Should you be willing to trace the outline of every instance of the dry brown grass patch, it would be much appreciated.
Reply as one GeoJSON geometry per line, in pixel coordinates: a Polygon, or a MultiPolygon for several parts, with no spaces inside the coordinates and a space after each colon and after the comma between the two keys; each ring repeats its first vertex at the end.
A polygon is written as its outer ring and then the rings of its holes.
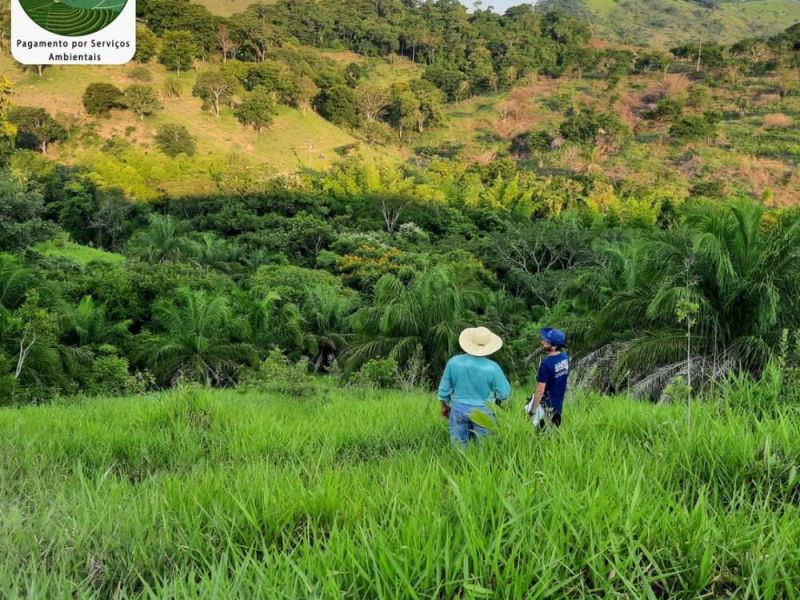
{"type": "Polygon", "coordinates": [[[778,102],[781,100],[780,94],[774,93],[761,93],[756,97],[755,102],[756,106],[762,107],[769,106],[778,102]]]}
{"type": "Polygon", "coordinates": [[[763,126],[768,129],[785,129],[791,127],[794,123],[793,119],[790,116],[783,113],[771,113],[763,116],[763,126]]]}
{"type": "Polygon", "coordinates": [[[687,92],[691,85],[691,82],[685,74],[669,74],[663,79],[659,85],[659,88],[665,97],[673,97],[688,93],[687,92]]]}

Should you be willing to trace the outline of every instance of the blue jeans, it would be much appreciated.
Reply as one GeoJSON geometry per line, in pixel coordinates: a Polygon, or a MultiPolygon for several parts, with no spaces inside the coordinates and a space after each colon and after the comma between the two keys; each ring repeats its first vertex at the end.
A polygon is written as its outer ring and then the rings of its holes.
{"type": "Polygon", "coordinates": [[[449,427],[451,439],[463,446],[466,446],[470,439],[479,439],[489,434],[488,430],[474,423],[469,416],[473,410],[478,410],[488,415],[494,420],[494,416],[490,410],[484,406],[475,406],[453,402],[449,417],[449,427]]]}

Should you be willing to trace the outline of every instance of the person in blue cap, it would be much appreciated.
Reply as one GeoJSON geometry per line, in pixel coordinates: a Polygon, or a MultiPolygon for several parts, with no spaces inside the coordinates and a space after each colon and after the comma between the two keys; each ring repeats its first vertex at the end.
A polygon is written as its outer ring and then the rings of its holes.
{"type": "Polygon", "coordinates": [[[493,412],[486,406],[492,403],[499,403],[508,398],[511,392],[511,387],[500,366],[487,357],[498,351],[503,345],[502,339],[485,327],[463,329],[459,337],[459,344],[465,353],[455,356],[448,361],[439,386],[438,395],[442,405],[442,416],[448,418],[451,438],[455,442],[464,447],[470,439],[477,439],[487,435],[488,431],[473,421],[470,415],[475,411],[481,411],[493,419],[493,412]]]}
{"type": "MultiPolygon", "coordinates": [[[[566,334],[558,329],[546,327],[540,330],[541,346],[546,353],[546,357],[541,362],[537,376],[537,385],[530,406],[529,413],[532,417],[541,404],[553,427],[560,427],[564,397],[570,368],[569,358],[564,349],[566,345],[566,334]]],[[[540,419],[539,424],[540,429],[545,427],[545,419],[540,419]]]]}

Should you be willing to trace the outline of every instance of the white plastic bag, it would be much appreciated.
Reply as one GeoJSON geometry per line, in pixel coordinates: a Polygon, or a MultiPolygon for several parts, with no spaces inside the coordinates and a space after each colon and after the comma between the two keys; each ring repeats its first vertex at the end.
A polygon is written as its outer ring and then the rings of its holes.
{"type": "MultiPolygon", "coordinates": [[[[534,427],[538,427],[545,415],[544,409],[542,407],[541,403],[531,417],[531,421],[534,427]]],[[[526,415],[530,413],[534,401],[533,398],[525,405],[525,409],[526,415]]]]}

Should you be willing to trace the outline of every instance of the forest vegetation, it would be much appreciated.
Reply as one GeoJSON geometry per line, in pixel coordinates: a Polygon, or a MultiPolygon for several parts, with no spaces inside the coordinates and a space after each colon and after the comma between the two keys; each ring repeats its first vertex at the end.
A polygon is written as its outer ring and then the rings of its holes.
{"type": "Polygon", "coordinates": [[[373,376],[380,385],[435,381],[463,326],[479,320],[499,330],[508,342],[498,359],[514,378],[524,379],[530,368],[532,334],[542,323],[558,321],[570,332],[570,350],[585,359],[585,382],[605,391],[629,389],[657,400],[674,380],[692,381],[697,391],[730,372],[757,375],[781,353],[787,358],[797,351],[800,222],[798,216],[797,142],[800,113],[800,25],[764,39],[749,38],[732,44],[677,45],[668,51],[600,43],[580,19],[521,6],[500,15],[447,0],[417,6],[401,3],[346,3],[335,20],[313,2],[258,4],[224,19],[191,2],[139,2],[140,29],[136,60],[104,81],[102,68],[78,68],[87,86],[72,90],[80,112],[58,112],[19,89],[61,90],[64,67],[12,71],[2,82],[3,141],[0,363],[3,402],[37,402],[60,395],[156,390],[187,380],[227,388],[255,376],[274,353],[349,380],[373,376]],[[296,121],[311,119],[348,140],[326,166],[296,152],[296,167],[277,169],[251,154],[208,149],[198,130],[225,120],[226,140],[265,138],[275,154],[290,154],[271,133],[291,113],[296,121]],[[197,108],[181,121],[162,118],[171,103],[191,98],[197,108]],[[473,113],[496,112],[488,126],[473,113]],[[153,138],[142,137],[141,123],[155,129],[153,138]]]}

